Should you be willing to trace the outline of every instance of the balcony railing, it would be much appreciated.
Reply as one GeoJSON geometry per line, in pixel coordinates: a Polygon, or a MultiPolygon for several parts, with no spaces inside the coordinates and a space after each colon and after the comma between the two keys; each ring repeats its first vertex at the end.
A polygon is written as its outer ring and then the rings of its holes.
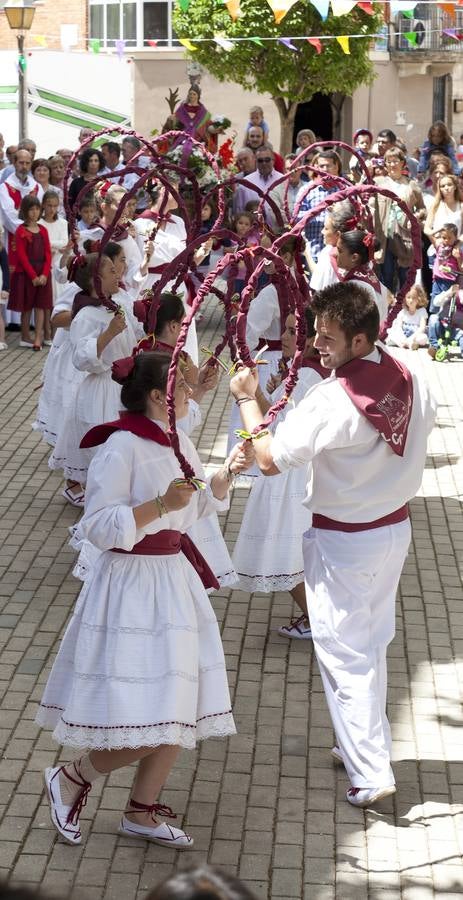
{"type": "Polygon", "coordinates": [[[401,14],[397,15],[392,23],[394,32],[390,44],[390,50],[406,52],[410,54],[419,54],[425,51],[445,53],[463,53],[463,42],[451,36],[448,32],[463,33],[463,10],[456,9],[456,14],[454,19],[440,9],[424,3],[415,6],[413,18],[406,17],[401,14]]]}

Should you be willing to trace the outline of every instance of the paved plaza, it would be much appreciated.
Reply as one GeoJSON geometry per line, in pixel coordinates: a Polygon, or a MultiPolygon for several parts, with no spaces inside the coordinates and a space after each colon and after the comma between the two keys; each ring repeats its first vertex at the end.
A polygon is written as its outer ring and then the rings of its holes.
{"type": "MultiPolygon", "coordinates": [[[[48,448],[31,429],[45,355],[18,349],[18,335],[8,335],[10,351],[1,353],[1,419],[0,700],[0,878],[41,888],[47,896],[77,900],[141,900],[155,883],[174,869],[205,859],[241,876],[259,898],[318,900],[428,900],[437,896],[455,900],[463,895],[463,749],[461,701],[463,689],[463,595],[460,575],[463,557],[463,523],[460,498],[463,487],[463,363],[457,360],[447,364],[433,363],[424,350],[416,354],[423,376],[431,379],[439,404],[438,422],[430,441],[422,492],[412,503],[413,543],[401,581],[397,605],[397,634],[389,654],[389,711],[393,732],[397,794],[365,813],[344,801],[348,785],[344,769],[334,767],[330,754],[333,737],[312,644],[280,638],[276,630],[292,613],[289,594],[263,595],[224,590],[212,596],[221,625],[238,734],[230,740],[208,740],[194,752],[183,753],[162,795],[195,838],[195,850],[184,854],[116,836],[116,831],[133,773],[128,768],[94,784],[82,817],[83,844],[78,848],[59,843],[50,822],[42,791],[43,767],[70,757],[33,723],[37,704],[80,585],[71,575],[75,554],[68,545],[68,530],[80,514],[62,499],[60,478],[47,467],[48,448]]],[[[202,429],[197,443],[203,462],[213,467],[225,454],[228,411],[227,378],[223,378],[214,396],[206,396],[202,429]]],[[[235,542],[247,494],[244,486],[235,489],[230,510],[222,519],[229,547],[235,542]]],[[[221,332],[219,313],[213,302],[205,312],[199,341],[214,346],[221,332]]]]}

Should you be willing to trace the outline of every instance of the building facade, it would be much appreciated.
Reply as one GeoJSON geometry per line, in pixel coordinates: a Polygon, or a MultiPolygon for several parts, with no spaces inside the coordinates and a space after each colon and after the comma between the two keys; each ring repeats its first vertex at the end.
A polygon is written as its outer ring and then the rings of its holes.
{"type": "MultiPolygon", "coordinates": [[[[204,102],[212,113],[228,115],[240,145],[249,106],[258,103],[263,106],[273,145],[278,149],[280,128],[277,110],[270,96],[243,91],[234,84],[220,83],[206,72],[195,73],[172,29],[172,0],[39,0],[27,44],[29,99],[29,133],[37,138],[42,153],[54,152],[56,145],[74,145],[79,128],[85,125],[97,128],[129,124],[144,135],[161,129],[170,111],[166,101],[170,88],[178,88],[180,100],[185,98],[191,80],[201,80],[204,102]]],[[[360,87],[352,97],[320,94],[299,105],[295,128],[310,127],[325,140],[336,138],[350,141],[354,129],[367,126],[374,132],[389,126],[412,150],[422,142],[433,119],[444,118],[457,139],[463,128],[463,44],[443,31],[463,29],[463,10],[456,9],[454,21],[439,7],[424,3],[416,5],[413,19],[399,15],[384,27],[383,34],[370,49],[376,77],[372,85],[360,87]]],[[[0,10],[0,78],[0,108],[2,112],[2,130],[8,143],[16,140],[17,75],[15,53],[16,40],[0,10]]]]}

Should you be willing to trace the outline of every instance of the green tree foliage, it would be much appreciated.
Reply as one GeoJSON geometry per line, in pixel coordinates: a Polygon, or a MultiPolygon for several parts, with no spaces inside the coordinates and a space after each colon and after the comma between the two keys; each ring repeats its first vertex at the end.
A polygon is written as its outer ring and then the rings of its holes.
{"type": "Polygon", "coordinates": [[[232,50],[226,51],[213,42],[213,36],[218,35],[226,38],[251,37],[302,37],[325,35],[376,34],[382,22],[381,14],[370,16],[356,6],[348,16],[333,17],[330,11],[325,23],[309,0],[298,0],[280,24],[276,24],[272,10],[266,0],[241,0],[241,15],[234,23],[222,0],[191,0],[187,10],[183,12],[178,3],[174,6],[173,23],[177,35],[182,38],[207,40],[198,44],[191,56],[219,80],[235,82],[247,90],[270,93],[278,108],[282,127],[282,149],[286,150],[298,102],[308,102],[317,91],[327,94],[338,91],[349,96],[360,84],[370,82],[373,77],[373,67],[369,57],[370,40],[364,38],[350,40],[350,55],[345,54],[336,40],[323,41],[321,55],[305,40],[295,40],[299,52],[294,52],[276,41],[264,41],[263,46],[249,41],[238,41],[232,50]]]}

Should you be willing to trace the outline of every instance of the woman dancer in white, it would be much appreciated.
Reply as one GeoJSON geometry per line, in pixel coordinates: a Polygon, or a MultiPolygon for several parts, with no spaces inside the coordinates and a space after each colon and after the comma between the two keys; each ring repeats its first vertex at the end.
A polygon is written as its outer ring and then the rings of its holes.
{"type": "MultiPolygon", "coordinates": [[[[268,365],[258,367],[260,387],[267,399],[269,395],[265,387],[270,377],[278,375],[281,352],[281,336],[285,326],[286,313],[281,308],[281,300],[275,283],[268,283],[251,302],[247,318],[246,341],[251,352],[260,351],[260,359],[268,365]],[[265,345],[267,350],[261,351],[265,345]]],[[[232,407],[229,424],[227,450],[230,451],[236,440],[235,433],[236,429],[241,427],[241,418],[237,407],[232,407]]],[[[295,238],[290,238],[280,247],[279,254],[283,261],[291,270],[294,266],[295,244],[295,238]]],[[[258,468],[255,464],[246,474],[251,477],[258,477],[260,473],[258,468]]],[[[265,266],[267,274],[272,276],[276,270],[272,261],[265,266]]]]}
{"type": "Polygon", "coordinates": [[[119,291],[119,274],[113,262],[106,256],[102,256],[97,273],[98,254],[89,254],[76,269],[74,280],[82,290],[74,299],[70,337],[73,364],[78,370],[87,372],[75,395],[67,416],[59,432],[55,447],[49,461],[50,469],[62,469],[68,484],[63,493],[67,500],[77,506],[83,506],[82,487],[85,483],[88,466],[94,452],[90,449],[84,450],[79,447],[83,435],[95,424],[112,419],[117,416],[120,408],[120,388],[111,378],[111,365],[116,359],[129,356],[138,342],[141,325],[135,319],[129,305],[121,307],[116,313],[111,313],[99,298],[97,288],[98,277],[102,294],[107,298],[119,291]]]}
{"type": "MultiPolygon", "coordinates": [[[[121,399],[128,413],[112,424],[94,428],[86,437],[87,446],[100,446],[90,466],[85,513],[78,527],[80,535],[103,551],[80,595],[50,675],[36,719],[41,726],[54,729],[54,738],[64,745],[80,749],[85,754],[64,766],[46,769],[45,780],[53,824],[63,838],[74,845],[80,843],[79,814],[94,779],[138,760],[135,781],[118,830],[124,837],[141,838],[178,849],[190,848],[194,842],[186,833],[158,820],[173,813],[156,801],[181,748],[193,748],[198,740],[235,733],[219,628],[204,587],[217,585],[208,567],[184,533],[200,517],[228,505],[228,487],[232,475],[247,465],[245,451],[239,447],[203,489],[197,491],[185,479],[167,437],[166,387],[170,356],[156,353],[140,353],[123,385],[121,399]]],[[[177,418],[187,415],[189,389],[179,371],[174,396],[177,418]]],[[[187,435],[179,433],[181,451],[199,477],[204,478],[201,462],[187,435]]]]}
{"type": "MultiPolygon", "coordinates": [[[[245,591],[269,593],[277,591],[289,591],[301,611],[300,615],[278,629],[281,635],[298,639],[311,639],[311,632],[307,614],[302,549],[302,535],[311,525],[311,514],[302,504],[307,492],[307,471],[302,468],[289,470],[273,478],[259,477],[253,480],[233,556],[233,562],[239,578],[239,588],[245,591]]],[[[306,342],[304,357],[297,381],[289,402],[275,420],[272,430],[284,419],[288,409],[294,408],[313,386],[329,374],[328,370],[323,370],[313,346],[315,334],[313,313],[310,308],[305,308],[306,342]]],[[[283,359],[290,360],[296,351],[296,323],[294,314],[289,314],[286,320],[286,329],[282,336],[283,359]]],[[[256,396],[263,416],[268,410],[270,405],[259,386],[256,396]]],[[[285,387],[282,383],[272,395],[271,404],[277,402],[284,395],[285,387]]],[[[272,388],[275,383],[274,377],[267,387],[272,388]]]]}

